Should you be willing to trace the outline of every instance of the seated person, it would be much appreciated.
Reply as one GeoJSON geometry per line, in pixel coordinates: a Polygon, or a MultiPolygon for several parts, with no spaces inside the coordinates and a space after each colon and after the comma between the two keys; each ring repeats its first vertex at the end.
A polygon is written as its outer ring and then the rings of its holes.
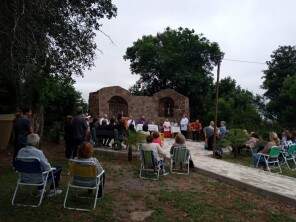
{"type": "Polygon", "coordinates": [[[269,151],[271,147],[275,146],[279,146],[280,145],[280,141],[277,134],[274,132],[270,132],[269,135],[269,142],[264,146],[263,150],[257,153],[254,153],[252,154],[253,158],[253,163],[255,167],[257,163],[259,158],[260,158],[260,163],[261,162],[264,160],[260,157],[264,158],[259,154],[268,154],[269,151]]]}
{"type": "Polygon", "coordinates": [[[152,142],[158,144],[159,144],[162,148],[163,144],[161,140],[160,136],[158,132],[152,132],[153,140],[152,142]]]}
{"type": "MultiPolygon", "coordinates": [[[[78,156],[76,159],[87,162],[92,162],[92,164],[96,166],[97,171],[97,175],[99,175],[103,170],[103,169],[97,158],[93,157],[93,153],[94,151],[93,147],[91,143],[85,142],[80,147],[78,151],[78,156]]],[[[103,175],[103,184],[101,183],[99,187],[98,196],[98,198],[102,197],[103,185],[104,187],[105,179],[105,172],[103,175]]]]}
{"type": "Polygon", "coordinates": [[[164,162],[165,154],[163,150],[162,149],[159,144],[155,143],[153,143],[153,137],[154,136],[151,135],[147,136],[146,141],[148,143],[142,144],[142,150],[145,151],[152,151],[154,157],[160,166],[160,167],[162,171],[163,175],[164,175],[168,174],[165,171],[164,166],[164,162]]]}
{"type": "MultiPolygon", "coordinates": [[[[27,146],[22,148],[18,153],[16,158],[23,158],[34,157],[39,158],[42,171],[46,171],[51,169],[51,166],[44,154],[40,149],[36,148],[39,144],[40,138],[38,134],[37,134],[32,133],[27,136],[27,146]]],[[[61,167],[54,167],[57,168],[53,171],[56,190],[56,194],[61,194],[62,190],[58,189],[60,178],[60,176],[62,169],[61,167]]],[[[31,174],[27,174],[21,179],[26,180],[27,180],[33,183],[37,183],[41,181],[39,175],[31,174]]],[[[53,196],[54,194],[54,190],[53,183],[52,185],[51,183],[50,188],[49,196],[53,196]]],[[[51,174],[49,174],[48,179],[49,183],[50,182],[52,181],[51,176],[51,174]]],[[[39,187],[38,190],[41,195],[41,193],[42,187],[39,187]]]]}
{"type": "Polygon", "coordinates": [[[246,147],[252,149],[254,149],[259,141],[259,137],[255,132],[251,132],[250,136],[246,143],[245,144],[246,147]]]}
{"type": "Polygon", "coordinates": [[[287,130],[285,130],[282,134],[282,138],[281,143],[282,147],[285,147],[283,148],[288,149],[289,146],[293,144],[292,137],[291,133],[287,130]]]}
{"type": "MultiPolygon", "coordinates": [[[[172,156],[174,152],[174,149],[181,148],[186,148],[187,150],[185,142],[186,140],[183,134],[179,133],[178,133],[175,138],[175,142],[170,149],[170,155],[172,156]]],[[[190,157],[190,153],[189,151],[189,155],[190,157]]],[[[191,159],[190,161],[192,161],[191,159]]]]}
{"type": "Polygon", "coordinates": [[[293,144],[296,144],[296,130],[293,130],[291,134],[291,140],[293,144]]]}
{"type": "Polygon", "coordinates": [[[170,153],[172,156],[174,149],[179,148],[186,148],[185,142],[186,140],[183,134],[179,133],[178,132],[175,138],[175,142],[170,149],[170,153]]]}

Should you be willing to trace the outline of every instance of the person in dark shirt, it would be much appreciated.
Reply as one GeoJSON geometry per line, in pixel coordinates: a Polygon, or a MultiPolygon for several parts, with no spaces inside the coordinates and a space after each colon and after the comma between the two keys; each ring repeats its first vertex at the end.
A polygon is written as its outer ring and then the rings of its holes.
{"type": "Polygon", "coordinates": [[[75,158],[77,156],[77,152],[78,148],[86,139],[88,131],[88,125],[85,119],[82,115],[82,108],[78,108],[78,112],[79,114],[73,118],[72,123],[72,131],[73,145],[71,158],[75,158]]]}
{"type": "Polygon", "coordinates": [[[31,114],[32,114],[30,109],[28,108],[23,108],[22,111],[22,115],[18,118],[16,120],[14,124],[14,132],[15,136],[14,147],[13,160],[15,159],[17,155],[19,150],[27,145],[27,134],[28,136],[31,132],[32,134],[32,128],[30,118],[31,114]]]}
{"type": "Polygon", "coordinates": [[[67,159],[70,159],[72,154],[73,144],[73,140],[72,135],[73,137],[72,121],[73,117],[71,116],[67,116],[66,119],[64,127],[64,132],[65,146],[65,155],[67,159]]]}

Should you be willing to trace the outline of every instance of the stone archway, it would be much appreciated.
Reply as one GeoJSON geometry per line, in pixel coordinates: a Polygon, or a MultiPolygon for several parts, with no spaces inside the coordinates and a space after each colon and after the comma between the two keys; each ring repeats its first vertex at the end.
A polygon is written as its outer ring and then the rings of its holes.
{"type": "Polygon", "coordinates": [[[111,117],[115,116],[114,117],[118,116],[118,114],[122,114],[124,116],[128,116],[128,104],[125,99],[119,96],[114,96],[108,101],[109,107],[109,116],[111,117]]]}
{"type": "Polygon", "coordinates": [[[159,100],[159,117],[173,117],[174,115],[174,100],[172,98],[168,97],[164,97],[159,100]]]}

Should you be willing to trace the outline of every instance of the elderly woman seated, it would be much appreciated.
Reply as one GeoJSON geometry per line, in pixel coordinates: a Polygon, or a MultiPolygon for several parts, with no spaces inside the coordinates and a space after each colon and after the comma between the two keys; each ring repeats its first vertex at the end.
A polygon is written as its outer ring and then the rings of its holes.
{"type": "Polygon", "coordinates": [[[257,163],[259,160],[259,163],[263,161],[261,153],[262,154],[268,154],[270,149],[274,146],[278,146],[280,145],[280,141],[277,134],[274,132],[270,132],[269,135],[269,141],[260,152],[251,154],[253,155],[253,163],[255,167],[257,163]]]}
{"type": "Polygon", "coordinates": [[[255,132],[251,132],[248,140],[246,141],[245,146],[250,149],[253,150],[255,148],[259,141],[259,137],[255,132]]]}
{"type": "MultiPolygon", "coordinates": [[[[174,153],[174,150],[180,148],[184,148],[188,150],[189,158],[190,158],[189,161],[191,166],[193,166],[193,163],[191,159],[190,152],[186,147],[185,140],[186,142],[185,136],[180,133],[178,133],[175,138],[175,142],[170,149],[170,151],[171,157],[174,153]]],[[[181,165],[180,167],[182,167],[181,165]]]]}
{"type": "Polygon", "coordinates": [[[165,173],[164,164],[165,154],[163,150],[158,143],[153,143],[153,137],[154,136],[151,135],[147,136],[146,141],[146,142],[148,142],[142,145],[142,150],[145,151],[152,151],[153,153],[154,158],[155,158],[160,166],[163,175],[167,175],[166,171],[165,173]]]}
{"type": "MultiPolygon", "coordinates": [[[[103,170],[102,166],[101,165],[97,159],[98,158],[93,157],[93,153],[94,151],[93,147],[91,143],[86,142],[82,144],[78,151],[78,158],[75,158],[81,161],[84,161],[88,163],[90,162],[96,166],[97,171],[97,175],[99,175],[103,170]]],[[[105,180],[105,174],[103,174],[103,184],[101,183],[99,187],[98,196],[98,197],[102,197],[102,193],[105,180]]]]}

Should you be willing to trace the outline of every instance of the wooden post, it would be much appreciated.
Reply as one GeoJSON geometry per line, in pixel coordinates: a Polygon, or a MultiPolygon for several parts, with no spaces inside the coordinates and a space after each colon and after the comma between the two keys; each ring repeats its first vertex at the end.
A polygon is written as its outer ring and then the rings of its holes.
{"type": "Polygon", "coordinates": [[[216,138],[217,133],[217,129],[218,113],[218,106],[219,90],[219,84],[220,74],[220,70],[221,60],[219,60],[217,70],[217,74],[216,87],[216,91],[215,108],[215,112],[214,129],[214,133],[213,150],[213,155],[215,158],[215,153],[217,146],[216,148],[217,140],[217,136],[216,138]]]}

